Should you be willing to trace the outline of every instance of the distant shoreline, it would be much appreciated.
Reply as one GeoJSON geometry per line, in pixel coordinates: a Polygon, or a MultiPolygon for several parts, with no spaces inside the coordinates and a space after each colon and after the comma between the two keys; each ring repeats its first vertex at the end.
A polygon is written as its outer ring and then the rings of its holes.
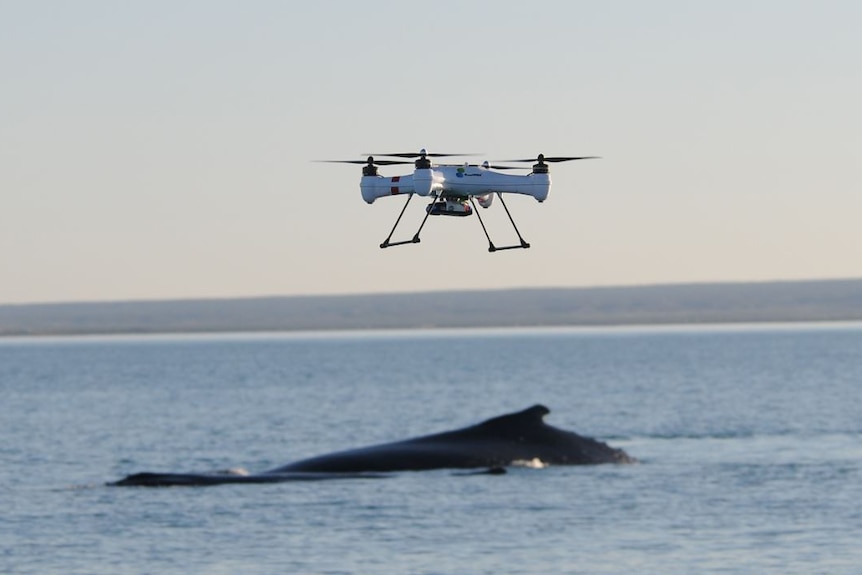
{"type": "Polygon", "coordinates": [[[497,331],[502,335],[513,333],[532,334],[574,333],[597,334],[602,332],[613,333],[684,333],[688,332],[707,333],[726,331],[730,332],[822,329],[827,330],[862,329],[862,320],[812,321],[778,321],[669,324],[656,323],[561,326],[463,327],[448,328],[430,327],[419,328],[349,329],[302,330],[160,332],[122,332],[0,335],[0,344],[11,343],[81,341],[169,341],[186,339],[190,341],[221,340],[243,340],[335,338],[361,338],[370,337],[391,338],[402,334],[411,338],[424,336],[437,337],[447,334],[461,336],[474,332],[485,337],[497,331]]]}
{"type": "Polygon", "coordinates": [[[743,283],[670,284],[622,287],[572,288],[538,288],[383,294],[267,297],[222,299],[0,305],[0,337],[88,335],[203,334],[421,329],[426,328],[506,328],[654,326],[761,323],[840,322],[862,321],[862,279],[841,279],[743,283]]]}

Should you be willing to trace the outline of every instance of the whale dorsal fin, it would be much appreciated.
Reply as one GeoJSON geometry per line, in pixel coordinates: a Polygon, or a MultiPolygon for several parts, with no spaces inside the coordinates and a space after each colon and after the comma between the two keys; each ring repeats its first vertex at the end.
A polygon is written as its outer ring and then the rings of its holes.
{"type": "Polygon", "coordinates": [[[551,412],[545,405],[537,404],[519,412],[507,414],[492,418],[481,423],[479,426],[485,428],[502,426],[515,428],[530,427],[538,426],[543,424],[543,417],[551,412]]]}

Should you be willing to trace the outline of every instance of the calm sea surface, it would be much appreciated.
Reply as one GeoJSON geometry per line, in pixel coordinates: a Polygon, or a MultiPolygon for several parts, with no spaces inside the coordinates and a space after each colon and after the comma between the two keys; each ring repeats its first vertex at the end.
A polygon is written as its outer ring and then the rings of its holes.
{"type": "Polygon", "coordinates": [[[0,340],[0,573],[64,574],[475,573],[696,573],[857,574],[862,562],[862,324],[803,326],[464,331],[0,340]],[[639,465],[516,469],[504,476],[457,477],[448,471],[406,473],[387,479],[160,489],[105,487],[104,483],[138,471],[200,471],[238,467],[259,471],[312,455],[469,425],[538,403],[549,406],[549,424],[600,438],[640,459],[639,465]]]}

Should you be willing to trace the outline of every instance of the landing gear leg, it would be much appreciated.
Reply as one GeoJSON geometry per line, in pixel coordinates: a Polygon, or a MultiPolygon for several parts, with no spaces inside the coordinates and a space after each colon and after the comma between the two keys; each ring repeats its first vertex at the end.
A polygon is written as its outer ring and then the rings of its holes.
{"type": "Polygon", "coordinates": [[[419,234],[424,226],[430,212],[427,212],[413,238],[409,240],[390,242],[392,236],[414,194],[410,193],[395,223],[386,239],[379,246],[381,249],[393,246],[403,245],[413,243],[420,243],[420,239],[419,234]]]}
{"type": "Polygon", "coordinates": [[[498,197],[505,210],[508,217],[518,237],[520,243],[515,245],[496,247],[491,240],[486,227],[471,195],[470,201],[477,216],[488,241],[489,245],[488,251],[492,253],[498,251],[523,248],[524,249],[530,248],[530,244],[523,239],[504,201],[501,193],[497,192],[498,197]]]}
{"type": "Polygon", "coordinates": [[[530,244],[525,241],[521,235],[503,199],[502,193],[498,192],[497,195],[507,214],[511,222],[520,242],[520,246],[512,246],[508,248],[498,248],[501,249],[510,249],[519,247],[525,249],[530,248],[530,244]]]}
{"type": "Polygon", "coordinates": [[[474,213],[476,214],[485,235],[489,243],[488,251],[493,252],[497,250],[490,238],[483,220],[482,219],[480,213],[472,196],[468,199],[470,200],[474,213]]]}

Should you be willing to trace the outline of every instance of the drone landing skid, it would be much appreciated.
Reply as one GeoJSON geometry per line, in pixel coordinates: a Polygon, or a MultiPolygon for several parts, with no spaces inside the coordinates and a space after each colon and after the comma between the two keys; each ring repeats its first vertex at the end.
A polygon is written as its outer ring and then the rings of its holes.
{"type": "Polygon", "coordinates": [[[421,224],[412,239],[393,242],[390,241],[407,207],[412,199],[414,194],[410,193],[390,232],[386,239],[379,245],[381,249],[389,247],[414,243],[419,243],[420,241],[419,234],[423,228],[429,214],[428,212],[423,219],[421,224]]]}
{"type": "Polygon", "coordinates": [[[529,243],[524,240],[519,231],[503,199],[503,194],[497,191],[497,196],[500,202],[503,206],[510,221],[518,237],[520,243],[512,245],[499,247],[495,246],[491,240],[486,227],[471,195],[470,201],[478,218],[489,245],[488,250],[491,254],[496,251],[501,251],[515,249],[526,249],[531,247],[529,243]]]}
{"type": "MultiPolygon", "coordinates": [[[[512,245],[496,247],[490,237],[472,196],[470,198],[470,202],[472,206],[472,211],[476,213],[478,219],[489,244],[488,250],[490,253],[514,249],[526,249],[531,247],[529,243],[524,240],[519,231],[503,199],[502,194],[498,192],[497,195],[518,237],[520,243],[512,245]]],[[[420,234],[428,218],[435,211],[432,209],[426,209],[426,213],[419,227],[414,235],[411,239],[392,242],[391,239],[400,222],[402,217],[414,194],[410,193],[390,232],[386,239],[380,245],[381,249],[389,247],[410,244],[420,243],[420,234]]]]}

